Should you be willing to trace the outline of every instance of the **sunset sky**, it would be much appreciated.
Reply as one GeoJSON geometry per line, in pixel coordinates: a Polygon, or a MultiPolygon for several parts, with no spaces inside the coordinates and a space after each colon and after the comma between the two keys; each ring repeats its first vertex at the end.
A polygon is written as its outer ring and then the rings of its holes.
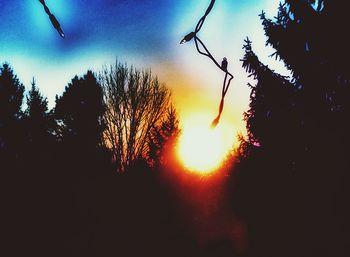
{"type": "MultiPolygon", "coordinates": [[[[216,115],[220,98],[222,81],[224,74],[216,68],[210,60],[196,52],[194,41],[180,46],[179,41],[196,26],[198,20],[204,13],[210,1],[196,0],[142,0],[90,0],[46,0],[47,5],[60,22],[67,38],[62,39],[53,28],[39,1],[35,0],[0,0],[0,15],[2,22],[0,33],[0,63],[7,62],[11,64],[15,72],[28,89],[34,76],[43,94],[48,97],[50,107],[54,107],[55,94],[62,94],[64,88],[74,75],[83,75],[88,68],[98,72],[103,65],[113,64],[117,59],[139,68],[150,68],[172,91],[182,124],[195,123],[197,118],[209,124],[216,115]]],[[[229,69],[235,76],[227,95],[221,125],[228,134],[224,137],[234,137],[236,132],[240,131],[244,132],[243,113],[248,107],[249,90],[247,86],[249,79],[241,66],[243,40],[248,36],[253,42],[253,48],[264,61],[278,70],[280,66],[268,57],[273,51],[265,46],[265,37],[258,15],[263,9],[271,19],[277,12],[278,0],[217,0],[198,35],[217,59],[221,61],[223,57],[228,57],[229,69]]]]}

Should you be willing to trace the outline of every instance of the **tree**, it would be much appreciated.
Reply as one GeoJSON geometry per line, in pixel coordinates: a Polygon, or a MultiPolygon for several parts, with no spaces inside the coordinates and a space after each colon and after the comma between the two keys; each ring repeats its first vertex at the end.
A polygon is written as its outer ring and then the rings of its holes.
{"type": "Polygon", "coordinates": [[[148,146],[147,161],[152,167],[156,167],[163,164],[163,160],[162,156],[166,151],[169,147],[173,147],[176,139],[180,132],[178,116],[175,109],[172,105],[167,109],[167,113],[161,122],[153,127],[150,132],[148,136],[148,143],[147,141],[148,146]]]}
{"type": "Polygon", "coordinates": [[[26,97],[27,107],[24,113],[26,128],[27,135],[29,143],[40,144],[46,143],[45,142],[53,131],[55,126],[53,117],[53,113],[48,111],[48,101],[46,97],[43,97],[35,83],[34,77],[31,84],[32,86],[26,97]]]}
{"type": "MultiPolygon", "coordinates": [[[[286,143],[279,138],[284,137],[283,133],[295,124],[298,124],[298,121],[294,119],[293,113],[297,111],[296,103],[296,99],[298,95],[298,91],[294,85],[287,78],[276,73],[267,66],[261,63],[253,51],[250,42],[248,38],[244,46],[245,51],[245,55],[243,59],[243,66],[257,82],[254,86],[249,84],[250,88],[252,89],[250,97],[251,101],[249,110],[244,114],[247,125],[248,136],[251,144],[263,147],[270,147],[277,146],[286,143]]],[[[290,137],[284,139],[288,141],[290,137]]]]}
{"type": "Polygon", "coordinates": [[[105,109],[103,101],[102,89],[95,76],[92,71],[88,71],[83,77],[79,78],[75,76],[65,89],[65,91],[61,97],[56,97],[55,116],[59,123],[59,129],[58,133],[60,136],[62,141],[72,145],[74,147],[78,147],[81,149],[92,150],[102,146],[102,134],[104,129],[103,116],[105,109]]]}
{"type": "Polygon", "coordinates": [[[147,159],[150,147],[148,139],[151,131],[161,123],[170,107],[170,91],[165,85],[160,83],[157,78],[153,77],[150,71],[141,71],[131,67],[130,68],[117,62],[114,66],[104,69],[100,76],[100,83],[102,84],[106,106],[106,111],[104,118],[107,128],[104,134],[104,139],[106,144],[112,151],[114,161],[119,172],[124,172],[136,162],[141,159],[147,159]]]}
{"type": "Polygon", "coordinates": [[[244,114],[247,125],[248,139],[243,148],[244,161],[239,165],[240,173],[237,185],[237,189],[240,206],[239,210],[246,220],[252,256],[300,256],[300,252],[307,256],[348,256],[348,250],[344,239],[347,233],[344,224],[348,224],[346,217],[349,213],[344,210],[344,204],[349,193],[347,185],[349,181],[348,140],[350,105],[350,79],[348,39],[344,37],[347,21],[347,12],[340,1],[287,1],[279,7],[275,20],[268,19],[264,12],[260,15],[267,39],[267,43],[276,49],[272,56],[283,62],[291,74],[291,78],[280,75],[259,61],[253,50],[250,40],[245,41],[245,55],[243,59],[243,66],[256,80],[255,85],[251,85],[252,90],[249,110],[244,114]]]}
{"type": "Polygon", "coordinates": [[[18,144],[20,143],[20,126],[21,108],[23,99],[24,87],[17,77],[14,73],[11,67],[6,63],[0,68],[0,151],[6,153],[13,153],[17,151],[18,144]]]}
{"type": "MultiPolygon", "coordinates": [[[[14,235],[22,235],[24,230],[24,225],[23,221],[25,216],[23,213],[27,213],[23,207],[23,199],[25,195],[22,190],[23,181],[22,177],[23,159],[24,154],[23,149],[23,133],[21,121],[22,114],[21,109],[23,98],[24,87],[15,74],[9,64],[5,63],[0,68],[0,173],[1,187],[3,194],[7,196],[3,198],[3,220],[7,220],[3,227],[3,232],[10,238],[14,235]]],[[[18,236],[14,242],[18,243],[21,236],[18,236]]],[[[10,246],[14,245],[10,239],[10,246]]],[[[7,240],[4,245],[9,245],[7,240]]]]}

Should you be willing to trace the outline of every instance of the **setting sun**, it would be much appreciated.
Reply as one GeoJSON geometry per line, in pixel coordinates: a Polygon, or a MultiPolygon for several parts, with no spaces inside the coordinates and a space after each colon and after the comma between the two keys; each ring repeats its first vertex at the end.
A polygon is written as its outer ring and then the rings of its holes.
{"type": "Polygon", "coordinates": [[[227,138],[228,131],[233,132],[228,127],[223,124],[219,124],[219,126],[214,129],[211,129],[209,119],[196,119],[186,123],[183,126],[182,133],[179,139],[177,153],[179,158],[183,165],[190,171],[202,174],[208,174],[218,169],[227,155],[229,151],[233,146],[232,137],[227,138]]]}

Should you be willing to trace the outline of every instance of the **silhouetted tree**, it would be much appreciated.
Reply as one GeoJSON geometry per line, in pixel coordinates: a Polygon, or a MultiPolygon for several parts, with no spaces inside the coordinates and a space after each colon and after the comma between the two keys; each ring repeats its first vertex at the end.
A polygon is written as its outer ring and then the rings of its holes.
{"type": "Polygon", "coordinates": [[[2,200],[3,204],[2,212],[3,226],[2,230],[8,241],[3,242],[4,247],[8,247],[9,251],[15,252],[15,256],[19,251],[10,250],[16,248],[16,244],[20,244],[26,247],[24,238],[26,237],[25,233],[28,227],[26,224],[27,217],[25,209],[29,205],[26,205],[28,199],[24,188],[26,179],[22,177],[25,164],[23,160],[25,155],[24,133],[22,123],[22,113],[21,108],[23,99],[24,87],[15,74],[9,64],[5,63],[0,68],[0,175],[1,187],[3,194],[2,200]]]}
{"type": "Polygon", "coordinates": [[[105,127],[103,119],[105,108],[103,101],[102,89],[95,76],[90,70],[82,77],[75,76],[65,89],[65,91],[62,96],[56,98],[55,117],[58,124],[56,133],[58,137],[61,161],[59,162],[67,177],[66,180],[73,184],[87,176],[97,176],[104,175],[107,169],[105,165],[108,165],[108,153],[104,147],[102,138],[105,127]]]}
{"type": "Polygon", "coordinates": [[[166,115],[168,108],[170,108],[170,92],[167,87],[159,82],[158,79],[152,76],[150,71],[140,71],[132,67],[128,67],[117,62],[111,69],[105,68],[100,75],[100,81],[103,87],[106,106],[106,112],[104,117],[107,128],[104,135],[106,145],[112,149],[113,157],[118,171],[126,171],[136,161],[140,159],[147,159],[147,154],[149,151],[148,137],[151,130],[160,124],[166,115]]]}
{"type": "Polygon", "coordinates": [[[40,144],[44,143],[53,132],[55,125],[54,120],[53,113],[48,111],[48,101],[46,97],[42,96],[37,86],[36,86],[34,78],[33,79],[31,88],[26,97],[27,108],[24,112],[24,116],[26,129],[27,139],[29,143],[40,144]]]}
{"type": "Polygon", "coordinates": [[[179,122],[177,114],[175,108],[171,105],[167,110],[166,114],[162,121],[154,126],[150,131],[148,138],[148,147],[147,160],[149,164],[153,167],[158,166],[162,163],[162,159],[163,161],[162,155],[169,147],[173,147],[177,137],[180,133],[179,122]]]}
{"type": "Polygon", "coordinates": [[[298,92],[292,83],[287,78],[276,73],[260,62],[251,47],[251,43],[248,38],[244,47],[245,51],[245,55],[243,59],[243,66],[257,82],[254,86],[249,84],[252,90],[250,97],[251,101],[249,110],[245,114],[245,119],[247,123],[247,128],[249,140],[251,144],[255,145],[272,147],[275,144],[285,144],[285,141],[280,140],[281,136],[285,140],[289,140],[292,135],[289,135],[288,138],[284,138],[286,129],[291,129],[290,126],[297,123],[294,117],[293,113],[297,107],[295,105],[298,92]],[[285,126],[285,129],[281,129],[281,126],[285,126]]]}
{"type": "Polygon", "coordinates": [[[61,97],[56,97],[55,115],[59,125],[59,129],[58,133],[63,141],[67,142],[81,149],[95,149],[103,145],[102,134],[104,129],[103,116],[105,109],[103,102],[102,88],[91,71],[89,71],[82,78],[74,77],[65,89],[65,91],[61,97]]]}
{"type": "Polygon", "coordinates": [[[95,76],[92,71],[88,71],[85,75],[81,77],[75,76],[68,85],[63,93],[61,97],[56,96],[56,105],[54,111],[55,117],[58,123],[56,132],[58,140],[56,161],[53,168],[55,172],[55,195],[57,202],[54,206],[55,213],[53,215],[60,223],[56,226],[57,232],[54,236],[59,239],[57,245],[63,244],[66,248],[58,247],[63,253],[58,255],[78,256],[82,255],[89,256],[91,248],[86,246],[88,238],[97,223],[100,215],[99,202],[108,201],[101,196],[106,188],[109,188],[109,182],[104,180],[110,174],[109,169],[109,160],[103,144],[102,136],[105,128],[103,118],[105,107],[103,101],[102,89],[95,76]],[[101,181],[104,181],[103,186],[101,181]]]}
{"type": "MultiPolygon", "coordinates": [[[[48,101],[40,92],[33,78],[31,89],[27,92],[26,101],[26,107],[24,111],[21,115],[20,126],[21,142],[17,146],[17,150],[22,152],[20,159],[16,161],[18,167],[13,176],[14,178],[11,188],[17,193],[12,194],[12,201],[18,205],[15,210],[14,218],[15,228],[15,233],[20,235],[17,242],[24,246],[27,252],[36,251],[40,257],[40,253],[52,247],[51,234],[49,227],[51,227],[50,221],[54,216],[51,210],[56,205],[53,196],[57,194],[58,184],[62,185],[57,179],[55,169],[58,166],[56,156],[56,147],[55,138],[52,133],[55,126],[52,112],[48,112],[48,101]],[[42,242],[44,246],[37,250],[36,245],[38,241],[42,242]],[[34,234],[29,231],[37,231],[34,234]]],[[[12,130],[13,136],[19,136],[12,130]]],[[[22,249],[17,250],[22,251],[22,249]]]]}
{"type": "Polygon", "coordinates": [[[24,87],[15,74],[9,64],[5,63],[0,69],[0,155],[9,154],[13,157],[17,156],[18,152],[18,145],[21,141],[20,125],[21,109],[23,99],[24,87]]]}
{"type": "MultiPolygon", "coordinates": [[[[1,228],[5,238],[5,248],[13,256],[33,255],[38,256],[140,256],[144,255],[165,256],[179,256],[183,253],[194,256],[230,255],[232,250],[230,243],[220,241],[205,248],[197,244],[190,230],[178,215],[178,198],[169,183],[155,171],[158,165],[163,163],[162,152],[167,151],[179,133],[177,113],[170,101],[170,91],[147,72],[142,73],[127,69],[132,75],[128,74],[128,87],[123,91],[127,96],[111,95],[128,102],[119,108],[137,108],[128,112],[134,119],[139,118],[141,124],[127,123],[133,128],[141,129],[136,132],[135,140],[141,140],[139,135],[143,135],[144,146],[139,158],[132,159],[125,174],[111,172],[110,157],[104,150],[102,136],[105,128],[103,116],[105,108],[101,86],[96,80],[93,73],[89,72],[81,78],[74,77],[61,97],[56,97],[56,108],[49,112],[47,98],[43,96],[33,80],[31,88],[27,95],[27,105],[24,112],[20,110],[24,88],[7,64],[3,66],[0,75],[0,137],[1,141],[0,162],[1,187],[4,193],[2,204],[2,218],[5,224],[1,228]]],[[[133,146],[140,147],[140,141],[133,146]]]]}
{"type": "Polygon", "coordinates": [[[267,19],[264,12],[260,15],[267,39],[267,44],[271,45],[276,51],[271,55],[282,61],[291,73],[291,78],[280,75],[259,61],[252,49],[250,40],[246,40],[243,66],[257,81],[252,87],[250,109],[244,114],[247,123],[248,139],[243,142],[241,163],[237,166],[240,171],[237,188],[239,210],[247,222],[251,256],[347,256],[349,252],[345,239],[349,223],[345,217],[349,214],[343,207],[349,195],[348,185],[349,177],[348,145],[350,84],[349,51],[347,47],[349,40],[344,34],[347,22],[347,12],[340,1],[286,1],[280,6],[275,20],[267,19]]]}

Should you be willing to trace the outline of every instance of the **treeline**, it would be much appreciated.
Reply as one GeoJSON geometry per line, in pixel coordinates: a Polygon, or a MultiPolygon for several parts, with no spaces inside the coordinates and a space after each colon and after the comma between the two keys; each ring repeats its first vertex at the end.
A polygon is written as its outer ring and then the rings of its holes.
{"type": "Polygon", "coordinates": [[[3,64],[0,70],[0,163],[3,203],[2,210],[4,225],[1,231],[5,234],[4,251],[8,252],[7,256],[22,256],[26,255],[45,256],[178,256],[184,251],[191,252],[196,255],[198,250],[187,229],[175,218],[174,201],[172,195],[164,183],[160,182],[159,167],[164,160],[161,152],[171,144],[179,132],[177,114],[171,102],[170,90],[147,71],[142,71],[118,63],[114,66],[105,68],[98,74],[89,71],[82,77],[74,77],[66,87],[62,95],[56,97],[56,103],[53,109],[49,111],[47,99],[41,93],[34,80],[29,92],[25,95],[25,90],[9,64],[3,64]],[[27,101],[25,109],[21,109],[23,100],[27,101]]]}
{"type": "Polygon", "coordinates": [[[267,18],[264,12],[260,15],[267,39],[266,43],[274,48],[273,57],[282,62],[291,73],[290,77],[282,76],[261,62],[253,50],[252,42],[247,39],[244,46],[245,54],[242,60],[244,69],[256,80],[251,86],[250,106],[245,115],[248,137],[241,140],[240,157],[240,164],[235,167],[238,173],[237,186],[234,192],[234,206],[246,224],[248,239],[248,256],[282,256],[298,257],[325,256],[332,257],[349,256],[349,224],[350,170],[349,155],[350,81],[348,21],[348,11],[343,5],[342,1],[311,0],[295,1],[286,0],[278,9],[278,13],[274,19],[267,18]]]}
{"type": "Polygon", "coordinates": [[[22,111],[22,105],[24,98],[24,86],[18,79],[9,65],[5,63],[0,69],[1,110],[0,117],[0,142],[1,158],[8,161],[7,169],[21,164],[28,154],[43,156],[53,149],[64,147],[67,157],[88,159],[89,155],[109,159],[108,163],[112,163],[116,172],[125,172],[137,163],[143,162],[149,166],[155,166],[160,164],[161,150],[164,146],[165,142],[179,133],[177,112],[171,103],[171,91],[148,71],[141,71],[118,63],[114,66],[104,68],[98,75],[89,71],[82,77],[74,77],[61,96],[56,96],[56,106],[49,111],[47,98],[43,96],[33,80],[30,91],[26,95],[26,108],[22,111]]]}
{"type": "MultiPolygon", "coordinates": [[[[30,253],[47,256],[232,256],[235,252],[231,245],[220,242],[206,248],[198,248],[187,229],[174,213],[174,197],[163,182],[159,182],[159,167],[163,161],[161,153],[178,133],[176,112],[171,104],[168,90],[147,72],[142,72],[119,64],[103,70],[97,77],[91,71],[81,78],[74,78],[61,97],[57,97],[55,108],[49,112],[46,100],[34,85],[28,95],[26,111],[21,110],[24,88],[6,63],[0,70],[0,144],[1,178],[4,199],[5,233],[9,242],[5,244],[15,257],[30,253]]],[[[251,86],[250,107],[244,115],[247,126],[247,137],[241,137],[240,147],[237,152],[239,163],[235,164],[225,185],[230,191],[231,207],[244,223],[246,231],[246,257],[341,257],[350,256],[349,243],[349,178],[350,56],[347,22],[348,11],[341,0],[305,0],[299,1],[285,0],[274,19],[267,18],[264,12],[260,15],[268,43],[276,50],[271,56],[284,63],[291,77],[282,76],[261,62],[253,50],[253,43],[248,38],[244,45],[243,67],[256,80],[251,86]]]]}

